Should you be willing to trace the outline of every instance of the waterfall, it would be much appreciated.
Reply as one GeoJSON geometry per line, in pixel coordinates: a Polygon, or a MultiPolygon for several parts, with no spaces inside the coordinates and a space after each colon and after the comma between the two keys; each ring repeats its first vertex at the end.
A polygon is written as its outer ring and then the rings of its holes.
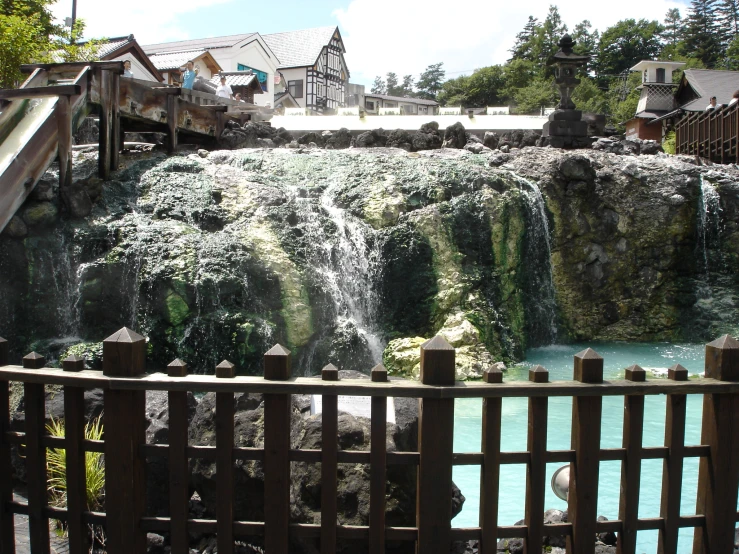
{"type": "Polygon", "coordinates": [[[534,344],[551,344],[557,340],[557,320],[555,292],[551,259],[551,238],[544,200],[539,187],[527,179],[511,172],[518,184],[527,209],[527,223],[525,245],[525,258],[522,260],[526,268],[526,275],[529,280],[527,293],[528,303],[527,307],[529,340],[534,344]]]}
{"type": "Polygon", "coordinates": [[[701,187],[701,191],[698,210],[697,225],[699,257],[703,262],[703,271],[706,281],[710,281],[710,275],[711,263],[709,259],[709,249],[719,249],[720,245],[720,214],[721,210],[720,203],[720,197],[718,192],[712,184],[704,180],[702,174],[700,178],[701,187]]]}

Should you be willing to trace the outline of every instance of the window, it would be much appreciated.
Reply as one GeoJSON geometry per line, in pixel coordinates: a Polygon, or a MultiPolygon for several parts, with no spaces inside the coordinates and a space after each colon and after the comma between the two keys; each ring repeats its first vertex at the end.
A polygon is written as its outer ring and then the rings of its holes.
{"type": "Polygon", "coordinates": [[[665,69],[663,68],[657,68],[656,71],[656,82],[659,83],[665,83],[665,69]]]}
{"type": "Polygon", "coordinates": [[[374,101],[365,100],[365,106],[367,110],[371,110],[374,111],[375,109],[375,105],[374,101]]]}
{"type": "Polygon", "coordinates": [[[389,108],[395,108],[397,107],[397,103],[395,102],[387,101],[384,103],[384,107],[389,108]]]}
{"type": "Polygon", "coordinates": [[[264,92],[268,91],[268,73],[259,70],[243,64],[237,63],[237,71],[252,71],[256,75],[261,87],[264,92]]]}
{"type": "Polygon", "coordinates": [[[303,98],[303,80],[295,80],[293,81],[288,81],[288,88],[291,95],[295,98],[303,98]]]}

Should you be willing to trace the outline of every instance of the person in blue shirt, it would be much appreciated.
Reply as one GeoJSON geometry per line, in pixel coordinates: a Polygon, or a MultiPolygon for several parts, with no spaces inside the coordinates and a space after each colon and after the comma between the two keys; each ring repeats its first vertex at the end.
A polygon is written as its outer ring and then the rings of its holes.
{"type": "Polygon", "coordinates": [[[186,65],[186,71],[182,75],[182,88],[187,89],[192,89],[193,87],[196,74],[193,68],[194,66],[193,61],[188,61],[186,65]]]}

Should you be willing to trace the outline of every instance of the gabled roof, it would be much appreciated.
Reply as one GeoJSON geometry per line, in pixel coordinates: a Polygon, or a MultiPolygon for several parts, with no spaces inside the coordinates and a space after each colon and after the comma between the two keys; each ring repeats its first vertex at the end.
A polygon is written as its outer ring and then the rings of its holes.
{"type": "Polygon", "coordinates": [[[259,33],[247,33],[233,35],[181,41],[146,45],[142,47],[147,54],[156,54],[168,52],[179,52],[188,50],[226,48],[231,47],[251,37],[255,37],[259,33]]]}
{"type": "Polygon", "coordinates": [[[174,69],[178,69],[185,65],[189,61],[193,61],[207,53],[207,51],[201,49],[199,50],[194,50],[178,52],[173,52],[158,54],[153,54],[149,56],[153,63],[159,70],[164,71],[174,69]]]}
{"type": "Polygon", "coordinates": [[[162,81],[163,77],[158,69],[152,62],[138,43],[133,34],[123,37],[111,38],[101,44],[97,51],[98,57],[102,60],[111,60],[119,58],[125,54],[129,53],[139,61],[155,79],[162,81]]]}
{"type": "Polygon", "coordinates": [[[280,62],[279,68],[311,66],[316,62],[324,46],[328,45],[337,30],[337,26],[324,27],[264,35],[262,37],[269,47],[275,54],[280,62]]]}
{"type": "Polygon", "coordinates": [[[377,94],[366,94],[364,98],[378,98],[383,100],[404,102],[411,103],[419,105],[434,106],[439,106],[438,102],[431,100],[417,98],[407,97],[403,97],[387,95],[377,94]]]}
{"type": "Polygon", "coordinates": [[[261,94],[262,90],[261,86],[256,75],[248,71],[243,71],[239,72],[222,72],[218,75],[215,75],[209,82],[217,87],[220,83],[220,76],[226,76],[226,84],[232,87],[240,87],[253,88],[256,93],[261,94]]]}
{"type": "Polygon", "coordinates": [[[679,98],[686,86],[692,88],[699,97],[679,107],[687,111],[703,111],[706,107],[711,96],[717,96],[717,104],[728,104],[739,87],[739,71],[732,71],[697,69],[688,69],[684,71],[684,76],[676,94],[679,98]]]}
{"type": "Polygon", "coordinates": [[[641,71],[647,69],[651,67],[660,67],[669,68],[673,70],[678,69],[686,65],[684,62],[678,62],[655,60],[642,60],[630,69],[630,71],[641,71]]]}
{"type": "Polygon", "coordinates": [[[288,92],[290,91],[283,91],[285,92],[275,94],[274,100],[274,104],[275,108],[280,104],[284,104],[284,103],[288,102],[293,105],[284,107],[295,107],[299,108],[300,105],[293,95],[288,92]]]}

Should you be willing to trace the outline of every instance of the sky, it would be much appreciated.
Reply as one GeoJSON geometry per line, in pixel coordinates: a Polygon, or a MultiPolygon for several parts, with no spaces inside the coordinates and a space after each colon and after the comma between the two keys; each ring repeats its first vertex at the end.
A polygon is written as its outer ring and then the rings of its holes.
{"type": "MultiPolygon", "coordinates": [[[[284,0],[278,2],[243,0],[128,0],[124,3],[115,3],[105,0],[77,0],[77,16],[86,20],[85,38],[115,37],[132,34],[143,44],[253,32],[264,34],[317,27],[338,25],[347,50],[346,59],[352,82],[370,86],[376,76],[394,72],[400,76],[412,74],[416,79],[429,64],[443,62],[447,78],[471,73],[476,68],[505,62],[516,35],[523,27],[529,15],[544,21],[550,4],[556,4],[565,23],[571,28],[584,19],[601,31],[620,20],[630,18],[663,19],[668,9],[678,7],[685,16],[688,0],[619,0],[615,2],[600,0],[463,0],[459,3],[436,0],[284,0]]],[[[52,12],[60,19],[71,16],[72,0],[57,0],[52,12]]]]}

